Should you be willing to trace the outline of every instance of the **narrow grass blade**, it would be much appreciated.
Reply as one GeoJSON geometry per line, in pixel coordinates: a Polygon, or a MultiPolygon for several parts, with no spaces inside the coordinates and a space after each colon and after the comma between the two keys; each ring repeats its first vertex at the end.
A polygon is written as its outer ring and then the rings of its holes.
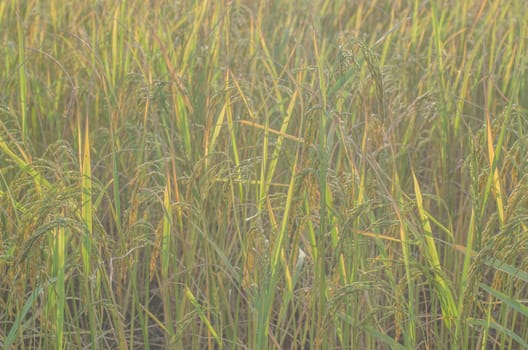
{"type": "MultiPolygon", "coordinates": [[[[517,342],[520,346],[519,349],[528,349],[528,342],[520,336],[510,329],[501,324],[497,323],[493,321],[489,321],[481,319],[470,318],[468,321],[471,324],[484,327],[488,327],[496,330],[507,335],[517,342]]],[[[485,342],[483,345],[483,349],[485,349],[485,342]]]]}
{"type": "Polygon", "coordinates": [[[8,144],[7,144],[4,139],[0,134],[0,149],[7,155],[22,169],[30,175],[33,179],[35,183],[36,188],[39,193],[42,193],[42,188],[50,188],[50,183],[35,170],[30,164],[27,160],[23,159],[18,156],[10,149],[8,144]]]}
{"type": "Polygon", "coordinates": [[[206,316],[204,311],[201,305],[196,299],[191,291],[186,285],[185,289],[185,293],[187,297],[193,306],[202,321],[206,326],[209,332],[215,340],[220,350],[223,349],[223,343],[222,339],[209,320],[206,316]]]}
{"type": "Polygon", "coordinates": [[[161,254],[161,269],[163,278],[168,278],[169,271],[170,255],[171,236],[172,216],[172,209],[170,201],[170,180],[167,175],[167,183],[165,187],[163,201],[163,209],[164,213],[163,220],[162,245],[161,254]]]}
{"type": "Polygon", "coordinates": [[[47,306],[51,308],[50,315],[55,323],[55,349],[60,350],[64,349],[64,328],[65,306],[66,297],[65,284],[65,263],[66,259],[65,238],[65,228],[59,225],[54,231],[54,244],[52,260],[52,270],[53,275],[56,279],[56,282],[50,290],[50,304],[47,306]]]}
{"type": "Polygon", "coordinates": [[[389,336],[383,333],[382,333],[375,329],[370,327],[366,327],[366,331],[371,334],[376,338],[381,340],[385,343],[389,345],[391,349],[403,350],[407,349],[406,347],[402,345],[397,341],[389,336]]]}
{"type": "Polygon", "coordinates": [[[397,197],[397,202],[393,203],[393,207],[398,220],[400,237],[401,249],[403,257],[404,270],[407,284],[407,305],[406,314],[408,319],[406,321],[406,327],[404,335],[405,339],[405,345],[412,348],[415,348],[417,334],[416,331],[416,323],[415,286],[413,279],[413,275],[411,263],[411,250],[410,252],[411,244],[407,230],[407,225],[402,216],[398,204],[401,200],[400,185],[400,181],[396,172],[393,179],[393,187],[397,197]]]}
{"type": "MultiPolygon", "coordinates": [[[[490,119],[489,114],[487,114],[486,117],[487,144],[488,150],[488,158],[491,171],[490,172],[490,176],[488,178],[488,182],[486,186],[486,196],[489,192],[490,188],[493,188],[492,194],[494,195],[501,224],[504,223],[504,213],[503,196],[501,186],[499,173],[497,167],[497,159],[499,154],[496,155],[490,119]]],[[[484,202],[482,209],[486,207],[484,202]]],[[[498,148],[501,145],[497,145],[498,148]]]]}
{"type": "Polygon", "coordinates": [[[169,331],[169,337],[171,336],[172,324],[172,310],[170,281],[169,270],[171,251],[171,244],[172,214],[170,183],[170,179],[167,173],[166,177],[167,181],[165,188],[163,199],[163,224],[162,228],[161,251],[160,260],[161,258],[161,282],[163,286],[162,294],[164,314],[166,324],[169,331]]]}
{"type": "Polygon", "coordinates": [[[87,117],[84,129],[84,144],[81,168],[81,216],[86,229],[86,230],[83,236],[82,254],[83,268],[88,277],[91,272],[90,266],[91,264],[90,258],[91,254],[92,238],[91,236],[93,227],[93,214],[92,210],[93,206],[92,199],[92,182],[90,149],[89,124],[88,118],[87,117]]]}
{"type": "Polygon", "coordinates": [[[458,319],[458,309],[450,289],[444,277],[430,223],[426,211],[423,206],[423,200],[419,184],[415,174],[414,169],[411,169],[413,178],[416,202],[425,236],[426,250],[426,257],[433,272],[434,278],[436,283],[434,285],[437,291],[437,295],[441,302],[441,306],[445,324],[449,328],[454,320],[458,319]]]}
{"type": "Polygon", "coordinates": [[[528,317],[528,307],[521,304],[518,300],[514,299],[503,293],[483,283],[480,283],[479,286],[486,291],[509,306],[514,310],[518,312],[527,317],[528,317]]]}
{"type": "Polygon", "coordinates": [[[27,112],[27,82],[26,61],[25,36],[24,31],[22,25],[22,20],[19,16],[17,11],[17,28],[18,50],[19,59],[18,61],[19,67],[18,71],[19,75],[19,85],[21,122],[22,132],[22,143],[25,143],[26,137],[28,137],[27,112]]]}
{"type": "MultiPolygon", "coordinates": [[[[81,174],[81,219],[84,225],[83,238],[81,248],[81,253],[84,276],[84,288],[83,295],[87,303],[95,298],[99,298],[99,290],[93,290],[90,281],[92,278],[92,266],[93,214],[92,185],[91,156],[91,149],[89,127],[89,118],[86,118],[83,138],[79,137],[79,145],[83,145],[84,139],[84,146],[82,151],[81,174]]],[[[97,345],[97,332],[95,308],[88,308],[88,316],[89,320],[92,349],[95,349],[97,345]]]]}
{"type": "MultiPolygon", "coordinates": [[[[22,325],[27,314],[34,306],[37,299],[44,289],[42,286],[37,286],[30,295],[24,304],[21,312],[17,316],[7,336],[0,345],[4,349],[10,349],[14,343],[22,325]]],[[[53,278],[50,282],[52,283],[57,280],[53,278]]],[[[31,316],[36,318],[36,315],[31,316]]]]}

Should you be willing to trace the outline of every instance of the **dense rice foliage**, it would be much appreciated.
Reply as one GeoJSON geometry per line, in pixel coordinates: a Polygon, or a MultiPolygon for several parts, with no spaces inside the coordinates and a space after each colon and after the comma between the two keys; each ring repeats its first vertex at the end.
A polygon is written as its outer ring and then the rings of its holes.
{"type": "Polygon", "coordinates": [[[202,1],[109,1],[8,0],[0,2],[0,83],[0,348],[11,349],[514,349],[528,348],[528,10],[524,0],[453,1],[236,0],[202,1]]]}

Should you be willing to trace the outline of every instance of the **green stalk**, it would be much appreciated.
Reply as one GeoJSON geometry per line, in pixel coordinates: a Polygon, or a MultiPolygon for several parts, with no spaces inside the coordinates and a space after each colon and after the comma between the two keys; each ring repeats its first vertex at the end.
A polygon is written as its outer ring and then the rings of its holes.
{"type": "Polygon", "coordinates": [[[169,267],[171,260],[171,232],[173,219],[172,212],[170,185],[170,178],[167,173],[166,180],[167,182],[165,188],[163,199],[163,221],[161,247],[161,283],[163,287],[161,294],[163,302],[163,307],[165,326],[168,331],[168,339],[172,342],[173,333],[172,335],[173,324],[172,317],[172,299],[169,267]]]}
{"type": "Polygon", "coordinates": [[[64,339],[64,316],[66,295],[65,290],[65,262],[66,258],[65,241],[65,229],[60,225],[53,230],[53,241],[54,243],[52,255],[52,276],[56,279],[56,283],[50,286],[50,294],[48,307],[52,309],[49,311],[50,321],[54,321],[54,328],[55,334],[54,349],[61,350],[65,348],[64,339]]]}
{"type": "Polygon", "coordinates": [[[27,78],[25,48],[25,38],[24,31],[22,25],[22,20],[19,16],[17,11],[17,23],[18,45],[18,52],[19,58],[18,63],[19,85],[21,122],[22,134],[22,143],[25,143],[26,139],[29,135],[28,136],[27,115],[27,78]]]}
{"type": "MultiPolygon", "coordinates": [[[[82,153],[81,174],[81,219],[84,224],[85,230],[83,234],[83,242],[81,248],[81,252],[84,275],[84,296],[89,304],[93,298],[98,298],[99,292],[97,289],[93,291],[90,281],[92,274],[91,262],[92,258],[93,222],[92,180],[91,163],[91,148],[89,132],[89,119],[86,118],[84,130],[84,148],[82,153]]],[[[91,348],[95,350],[97,343],[97,329],[94,308],[88,308],[89,321],[90,327],[91,348]]],[[[83,144],[82,139],[79,137],[79,145],[83,144]]]]}
{"type": "Polygon", "coordinates": [[[324,330],[323,325],[325,320],[327,291],[326,281],[325,262],[324,258],[327,250],[326,236],[328,232],[327,184],[328,148],[327,141],[326,124],[327,112],[326,79],[324,75],[324,65],[323,60],[319,52],[319,46],[315,31],[312,34],[312,38],[314,53],[318,69],[318,87],[322,101],[322,110],[319,121],[319,141],[318,145],[319,161],[319,166],[318,170],[319,178],[319,229],[317,241],[319,257],[315,264],[315,283],[316,297],[314,297],[313,312],[315,329],[312,330],[315,343],[319,348],[324,342],[324,330]]]}

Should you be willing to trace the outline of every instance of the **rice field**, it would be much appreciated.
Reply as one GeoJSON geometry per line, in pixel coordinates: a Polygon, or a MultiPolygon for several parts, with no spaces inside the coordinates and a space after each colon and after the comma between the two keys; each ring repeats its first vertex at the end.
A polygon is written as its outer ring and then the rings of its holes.
{"type": "Polygon", "coordinates": [[[110,1],[5,0],[0,5],[0,349],[14,349],[527,349],[528,343],[528,8],[523,0],[453,1],[238,0],[110,1]]]}

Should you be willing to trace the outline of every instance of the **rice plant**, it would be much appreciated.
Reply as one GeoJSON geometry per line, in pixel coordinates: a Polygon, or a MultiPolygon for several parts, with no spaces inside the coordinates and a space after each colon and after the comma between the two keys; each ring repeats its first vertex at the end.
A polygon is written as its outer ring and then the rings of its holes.
{"type": "Polygon", "coordinates": [[[397,2],[391,1],[204,1],[148,2],[135,0],[58,2],[59,1],[1,1],[0,140],[0,348],[10,349],[528,349],[528,165],[527,58],[528,9],[522,0],[397,2]]]}

